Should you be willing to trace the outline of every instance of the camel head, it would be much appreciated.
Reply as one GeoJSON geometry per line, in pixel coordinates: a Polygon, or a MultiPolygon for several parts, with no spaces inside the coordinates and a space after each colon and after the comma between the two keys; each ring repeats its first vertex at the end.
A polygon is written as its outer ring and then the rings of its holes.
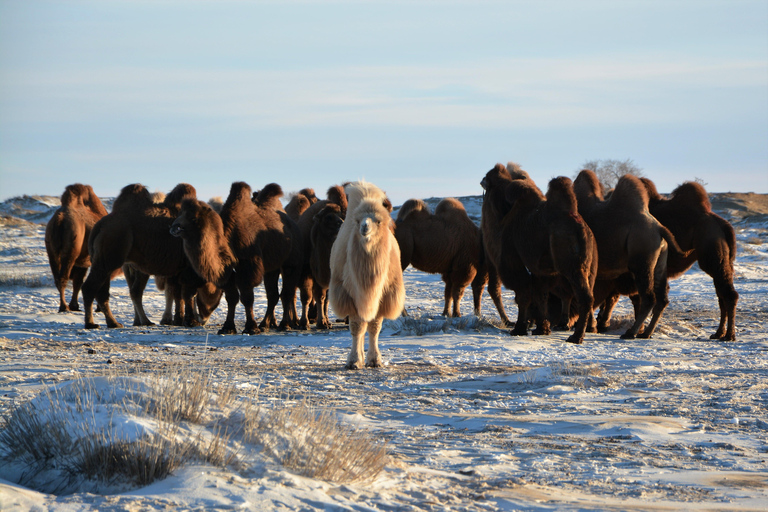
{"type": "Polygon", "coordinates": [[[508,181],[512,180],[512,177],[507,169],[504,165],[499,163],[486,173],[485,177],[481,181],[481,185],[485,192],[488,192],[491,187],[498,186],[503,181],[508,181]]]}
{"type": "Polygon", "coordinates": [[[314,225],[313,229],[317,228],[328,237],[335,237],[338,233],[344,221],[341,211],[341,207],[339,205],[332,203],[328,203],[313,217],[314,225]]]}
{"type": "Polygon", "coordinates": [[[190,198],[196,198],[196,190],[192,185],[185,183],[179,183],[165,196],[163,203],[168,207],[174,209],[179,209],[183,200],[190,198]]]}

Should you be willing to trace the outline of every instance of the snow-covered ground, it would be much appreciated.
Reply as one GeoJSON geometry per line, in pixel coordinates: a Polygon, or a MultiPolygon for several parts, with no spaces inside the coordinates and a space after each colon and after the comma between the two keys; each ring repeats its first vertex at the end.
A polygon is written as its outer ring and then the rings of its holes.
{"type": "MultiPolygon", "coordinates": [[[[363,484],[336,484],[295,475],[256,449],[250,464],[225,468],[195,464],[149,486],[103,495],[84,487],[82,492],[58,496],[19,486],[19,469],[0,464],[0,510],[230,510],[659,510],[663,509],[768,510],[768,226],[764,216],[735,217],[739,243],[735,283],[739,296],[736,342],[710,341],[720,315],[711,279],[696,267],[671,284],[671,302],[653,340],[621,340],[632,310],[624,298],[615,311],[616,330],[608,334],[588,334],[580,347],[564,343],[565,332],[541,337],[513,337],[497,326],[498,317],[486,293],[481,320],[471,316],[470,294],[464,298],[462,319],[442,319],[443,286],[438,277],[410,269],[405,272],[408,316],[385,324],[381,339],[385,368],[350,372],[342,369],[352,339],[342,323],[329,332],[275,332],[254,336],[217,336],[227,308],[219,307],[206,328],[154,327],[84,330],[82,313],[61,314],[44,250],[44,224],[5,221],[0,232],[0,368],[0,411],[35,396],[45,386],[65,384],[78,377],[109,374],[149,375],[175,366],[209,370],[220,381],[243,391],[258,388],[258,399],[264,402],[307,400],[315,408],[333,410],[343,422],[364,428],[387,443],[392,460],[375,481],[363,484]]],[[[113,281],[111,303],[117,319],[130,326],[133,313],[124,279],[113,281]]],[[[151,282],[144,297],[148,314],[158,321],[165,301],[151,282]]],[[[264,315],[265,300],[262,288],[257,290],[258,315],[264,315]]],[[[516,316],[512,294],[504,292],[509,316],[516,316]]],[[[466,198],[470,214],[477,215],[478,198],[466,198]]]]}

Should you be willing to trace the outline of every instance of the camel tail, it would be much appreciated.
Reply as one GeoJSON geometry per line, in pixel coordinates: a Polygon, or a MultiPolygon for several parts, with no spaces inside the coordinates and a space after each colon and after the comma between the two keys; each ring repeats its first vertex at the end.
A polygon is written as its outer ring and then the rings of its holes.
{"type": "Polygon", "coordinates": [[[670,253],[674,253],[678,258],[684,258],[691,254],[691,253],[695,249],[691,249],[687,251],[683,251],[678,244],[674,236],[669,229],[659,223],[659,227],[661,236],[667,243],[669,247],[670,253]]]}

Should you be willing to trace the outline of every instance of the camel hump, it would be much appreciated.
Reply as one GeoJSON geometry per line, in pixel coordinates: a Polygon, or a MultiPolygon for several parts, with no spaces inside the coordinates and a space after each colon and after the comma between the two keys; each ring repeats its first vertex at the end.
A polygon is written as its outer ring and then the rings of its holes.
{"type": "Polygon", "coordinates": [[[347,214],[346,213],[348,207],[348,203],[347,196],[345,190],[345,186],[335,185],[330,187],[327,191],[326,196],[328,201],[335,204],[339,205],[341,209],[343,214],[347,214]]]}
{"type": "Polygon", "coordinates": [[[625,209],[629,208],[635,210],[648,210],[649,199],[645,185],[635,175],[626,174],[619,179],[608,201],[612,204],[618,204],[620,208],[625,209]]]}
{"type": "Polygon", "coordinates": [[[560,176],[549,181],[546,197],[548,204],[550,203],[559,209],[570,212],[577,212],[577,202],[573,187],[572,181],[568,177],[560,176]]]}
{"type": "Polygon", "coordinates": [[[708,195],[703,186],[695,182],[685,182],[673,190],[671,195],[671,199],[682,204],[684,204],[690,208],[708,213],[711,213],[711,203],[708,195]]]}
{"type": "Polygon", "coordinates": [[[419,199],[409,199],[402,205],[398,212],[396,220],[399,223],[405,220],[409,215],[414,214],[418,212],[425,212],[428,214],[430,213],[428,206],[423,200],[419,199]]]}
{"type": "Polygon", "coordinates": [[[648,178],[642,176],[640,179],[646,189],[647,193],[649,197],[649,201],[655,202],[663,200],[662,196],[659,193],[654,182],[648,178]]]}
{"type": "Polygon", "coordinates": [[[580,171],[573,183],[574,190],[577,197],[581,199],[592,198],[603,201],[604,197],[601,184],[593,170],[585,169],[580,171]]]}
{"type": "Polygon", "coordinates": [[[522,169],[522,167],[517,162],[509,161],[506,166],[506,170],[508,173],[511,179],[515,180],[520,179],[527,180],[531,179],[529,173],[522,169]]]}
{"type": "Polygon", "coordinates": [[[67,206],[84,205],[85,201],[89,194],[86,186],[80,183],[76,183],[67,186],[61,196],[61,207],[67,206]]]}
{"type": "Polygon", "coordinates": [[[530,180],[512,180],[507,187],[505,191],[505,199],[509,205],[514,205],[517,203],[526,202],[538,202],[543,201],[545,197],[535,184],[530,180]]]}
{"type": "Polygon", "coordinates": [[[295,195],[302,196],[308,200],[309,204],[313,204],[318,201],[318,197],[317,197],[313,188],[303,188],[295,195]]]}
{"type": "Polygon", "coordinates": [[[231,186],[229,195],[226,200],[223,209],[226,209],[239,202],[246,201],[251,202],[252,189],[246,182],[233,182],[231,186]]]}
{"type": "Polygon", "coordinates": [[[274,202],[279,200],[284,194],[280,185],[276,183],[269,183],[262,189],[254,194],[254,202],[258,205],[264,205],[271,204],[274,206],[274,202]]]}
{"type": "Polygon", "coordinates": [[[153,205],[152,197],[150,193],[144,185],[136,183],[128,185],[122,188],[120,193],[113,203],[112,212],[119,211],[125,208],[145,208],[153,205]]]}
{"type": "Polygon", "coordinates": [[[196,189],[191,185],[187,183],[179,183],[167,194],[163,202],[166,206],[179,208],[182,202],[186,198],[196,198],[196,189]]]}
{"type": "Polygon", "coordinates": [[[458,199],[454,198],[445,198],[439,202],[435,209],[435,215],[442,215],[451,214],[457,212],[462,213],[460,212],[466,213],[464,206],[458,199]]]}

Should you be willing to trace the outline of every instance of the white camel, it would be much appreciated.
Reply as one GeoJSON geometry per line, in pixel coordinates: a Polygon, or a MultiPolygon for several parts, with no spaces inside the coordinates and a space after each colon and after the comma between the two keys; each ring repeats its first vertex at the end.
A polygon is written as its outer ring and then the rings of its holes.
{"type": "Polygon", "coordinates": [[[384,192],[370,183],[361,181],[347,185],[345,190],[349,198],[347,220],[342,226],[331,251],[331,277],[329,289],[329,302],[335,313],[342,317],[349,316],[350,331],[352,336],[352,348],[346,364],[346,369],[360,369],[363,364],[364,337],[367,329],[369,343],[365,367],[380,367],[383,363],[378,344],[378,338],[384,318],[396,319],[403,310],[405,294],[401,267],[399,246],[393,234],[392,221],[389,212],[384,206],[388,201],[384,192]]]}

